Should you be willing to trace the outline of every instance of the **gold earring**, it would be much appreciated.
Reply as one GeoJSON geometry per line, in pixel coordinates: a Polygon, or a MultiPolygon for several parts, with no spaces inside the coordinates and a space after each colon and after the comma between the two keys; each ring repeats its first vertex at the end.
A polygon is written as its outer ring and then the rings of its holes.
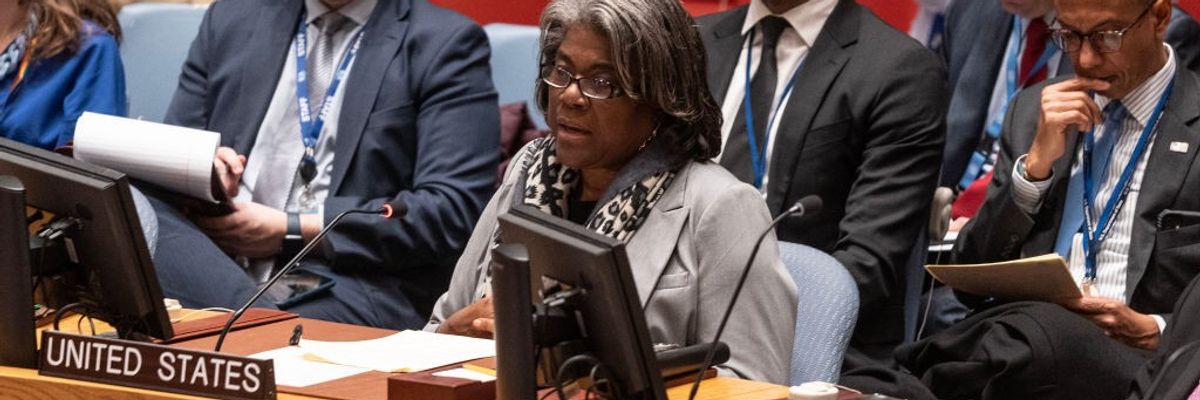
{"type": "Polygon", "coordinates": [[[646,148],[650,142],[656,138],[658,130],[661,125],[661,123],[655,127],[650,136],[648,136],[638,148],[636,152],[640,152],[646,148]]]}

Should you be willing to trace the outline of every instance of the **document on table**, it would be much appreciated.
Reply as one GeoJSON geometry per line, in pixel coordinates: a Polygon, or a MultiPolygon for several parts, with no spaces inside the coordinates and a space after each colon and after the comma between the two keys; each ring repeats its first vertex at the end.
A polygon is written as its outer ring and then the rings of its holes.
{"type": "Polygon", "coordinates": [[[274,360],[275,376],[275,381],[277,385],[297,387],[304,387],[318,384],[355,375],[369,371],[369,369],[307,360],[304,356],[304,350],[295,346],[289,346],[252,355],[248,357],[266,360],[274,360]]]}
{"type": "Polygon", "coordinates": [[[112,169],[172,191],[211,203],[217,203],[225,197],[218,191],[213,191],[213,163],[220,138],[219,133],[94,113],[86,112],[77,121],[74,136],[74,157],[80,160],[112,169]]]}
{"type": "Polygon", "coordinates": [[[342,342],[321,341],[302,339],[299,345],[305,352],[305,359],[365,368],[383,372],[416,372],[476,359],[495,356],[495,343],[491,340],[433,333],[422,331],[403,331],[389,336],[373,340],[342,342]]]}
{"type": "Polygon", "coordinates": [[[926,268],[936,279],[957,290],[978,295],[993,297],[1003,300],[1033,300],[1053,302],[1078,298],[1083,296],[1061,256],[1052,253],[1045,255],[997,263],[956,265],[927,265],[926,268]]]}

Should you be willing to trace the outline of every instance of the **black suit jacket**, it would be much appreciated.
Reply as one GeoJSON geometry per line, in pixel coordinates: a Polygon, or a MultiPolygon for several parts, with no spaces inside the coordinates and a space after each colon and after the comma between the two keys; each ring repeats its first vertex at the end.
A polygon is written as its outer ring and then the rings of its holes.
{"type": "MultiPolygon", "coordinates": [[[[1130,307],[1142,313],[1168,315],[1185,286],[1200,270],[1200,224],[1177,229],[1156,229],[1157,216],[1165,209],[1200,211],[1200,163],[1195,162],[1200,146],[1200,79],[1186,68],[1177,68],[1174,89],[1158,124],[1135,209],[1122,212],[1135,212],[1128,265],[1126,294],[1130,307]],[[1170,145],[1175,142],[1187,143],[1187,153],[1172,152],[1170,145]]],[[[978,215],[964,228],[953,254],[956,263],[976,263],[1008,260],[1053,252],[1068,185],[1070,172],[1082,135],[1075,134],[1067,139],[1076,146],[1054,164],[1052,182],[1042,202],[1041,209],[1034,215],[1026,214],[1013,201],[1011,176],[1015,159],[1027,152],[1036,136],[1036,125],[1040,115],[1041,90],[1045,85],[1071,78],[1067,76],[1042,83],[1020,93],[1014,101],[1003,128],[997,171],[988,189],[987,198],[978,215]]]]}
{"type": "MultiPolygon", "coordinates": [[[[462,16],[419,0],[380,0],[364,28],[365,35],[357,58],[347,80],[340,116],[330,191],[324,205],[327,222],[345,209],[378,207],[394,198],[408,204],[408,213],[401,223],[363,215],[349,216],[326,237],[326,256],[334,267],[407,276],[405,292],[419,298],[425,310],[445,288],[455,259],[461,251],[493,188],[498,157],[498,106],[490,75],[488,42],[481,28],[462,16]]],[[[179,84],[165,122],[221,132],[221,145],[231,147],[241,154],[249,154],[278,82],[305,1],[301,0],[222,0],[209,8],[183,68],[179,84]]]]}
{"type": "MultiPolygon", "coordinates": [[[[945,148],[939,185],[956,188],[972,154],[976,150],[989,118],[988,111],[997,77],[1001,69],[1012,28],[1012,15],[1003,9],[997,0],[960,0],[952,2],[947,12],[944,40],[941,52],[947,67],[950,85],[953,91],[949,107],[945,148]]],[[[1189,15],[1175,6],[1165,40],[1174,48],[1180,65],[1200,73],[1200,25],[1189,15]]],[[[1057,67],[1058,76],[1073,73],[1069,55],[1063,54],[1057,67]]]]}
{"type": "Polygon", "coordinates": [[[1200,383],[1200,347],[1192,346],[1184,350],[1184,346],[1200,341],[1200,277],[1192,281],[1176,305],[1174,317],[1164,333],[1156,356],[1145,364],[1134,382],[1129,400],[1185,400],[1200,383]],[[1175,361],[1164,370],[1165,361],[1178,351],[1175,361]],[[1153,394],[1148,392],[1156,379],[1161,380],[1153,394]]]}
{"type": "MultiPolygon", "coordinates": [[[[767,202],[772,213],[780,213],[802,197],[815,194],[824,199],[824,209],[813,218],[785,222],[777,231],[781,240],[803,243],[830,253],[849,269],[859,285],[861,301],[860,316],[851,345],[856,348],[877,347],[890,359],[890,348],[904,339],[903,321],[905,266],[918,235],[926,225],[942,149],[947,93],[944,70],[936,56],[902,33],[895,30],[852,0],[840,0],[812,47],[782,116],[770,165],[767,202]]],[[[719,103],[730,84],[742,82],[732,77],[744,38],[740,32],[747,10],[746,6],[699,19],[709,61],[709,85],[719,103]]]]}

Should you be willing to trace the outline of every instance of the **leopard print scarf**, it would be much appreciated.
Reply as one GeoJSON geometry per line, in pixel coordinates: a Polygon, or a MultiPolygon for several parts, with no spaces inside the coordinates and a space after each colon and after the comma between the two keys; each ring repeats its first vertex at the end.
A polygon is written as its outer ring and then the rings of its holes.
{"type": "MultiPolygon", "coordinates": [[[[592,213],[585,225],[588,229],[622,242],[627,242],[634,235],[676,176],[676,169],[665,168],[666,164],[653,160],[659,158],[660,149],[656,145],[637,155],[620,173],[592,213]]],[[[524,172],[523,191],[519,201],[556,217],[565,218],[568,214],[568,199],[581,182],[580,171],[563,166],[557,159],[553,137],[547,137],[534,144],[530,157],[526,157],[522,166],[524,172]]]]}

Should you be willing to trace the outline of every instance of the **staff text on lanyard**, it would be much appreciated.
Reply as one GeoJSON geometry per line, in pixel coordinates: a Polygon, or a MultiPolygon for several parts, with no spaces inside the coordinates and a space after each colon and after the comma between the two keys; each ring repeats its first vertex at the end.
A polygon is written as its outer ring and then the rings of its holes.
{"type": "MultiPolygon", "coordinates": [[[[315,177],[317,165],[315,157],[315,149],[321,132],[332,107],[333,99],[350,66],[355,59],[363,38],[363,29],[357,33],[350,48],[343,57],[327,89],[319,111],[314,119],[312,114],[308,90],[307,51],[306,12],[300,17],[295,36],[296,79],[297,109],[300,125],[300,132],[304,147],[304,151],[299,168],[299,175],[307,187],[315,177]]],[[[304,193],[311,195],[307,188],[304,193]]]]}

